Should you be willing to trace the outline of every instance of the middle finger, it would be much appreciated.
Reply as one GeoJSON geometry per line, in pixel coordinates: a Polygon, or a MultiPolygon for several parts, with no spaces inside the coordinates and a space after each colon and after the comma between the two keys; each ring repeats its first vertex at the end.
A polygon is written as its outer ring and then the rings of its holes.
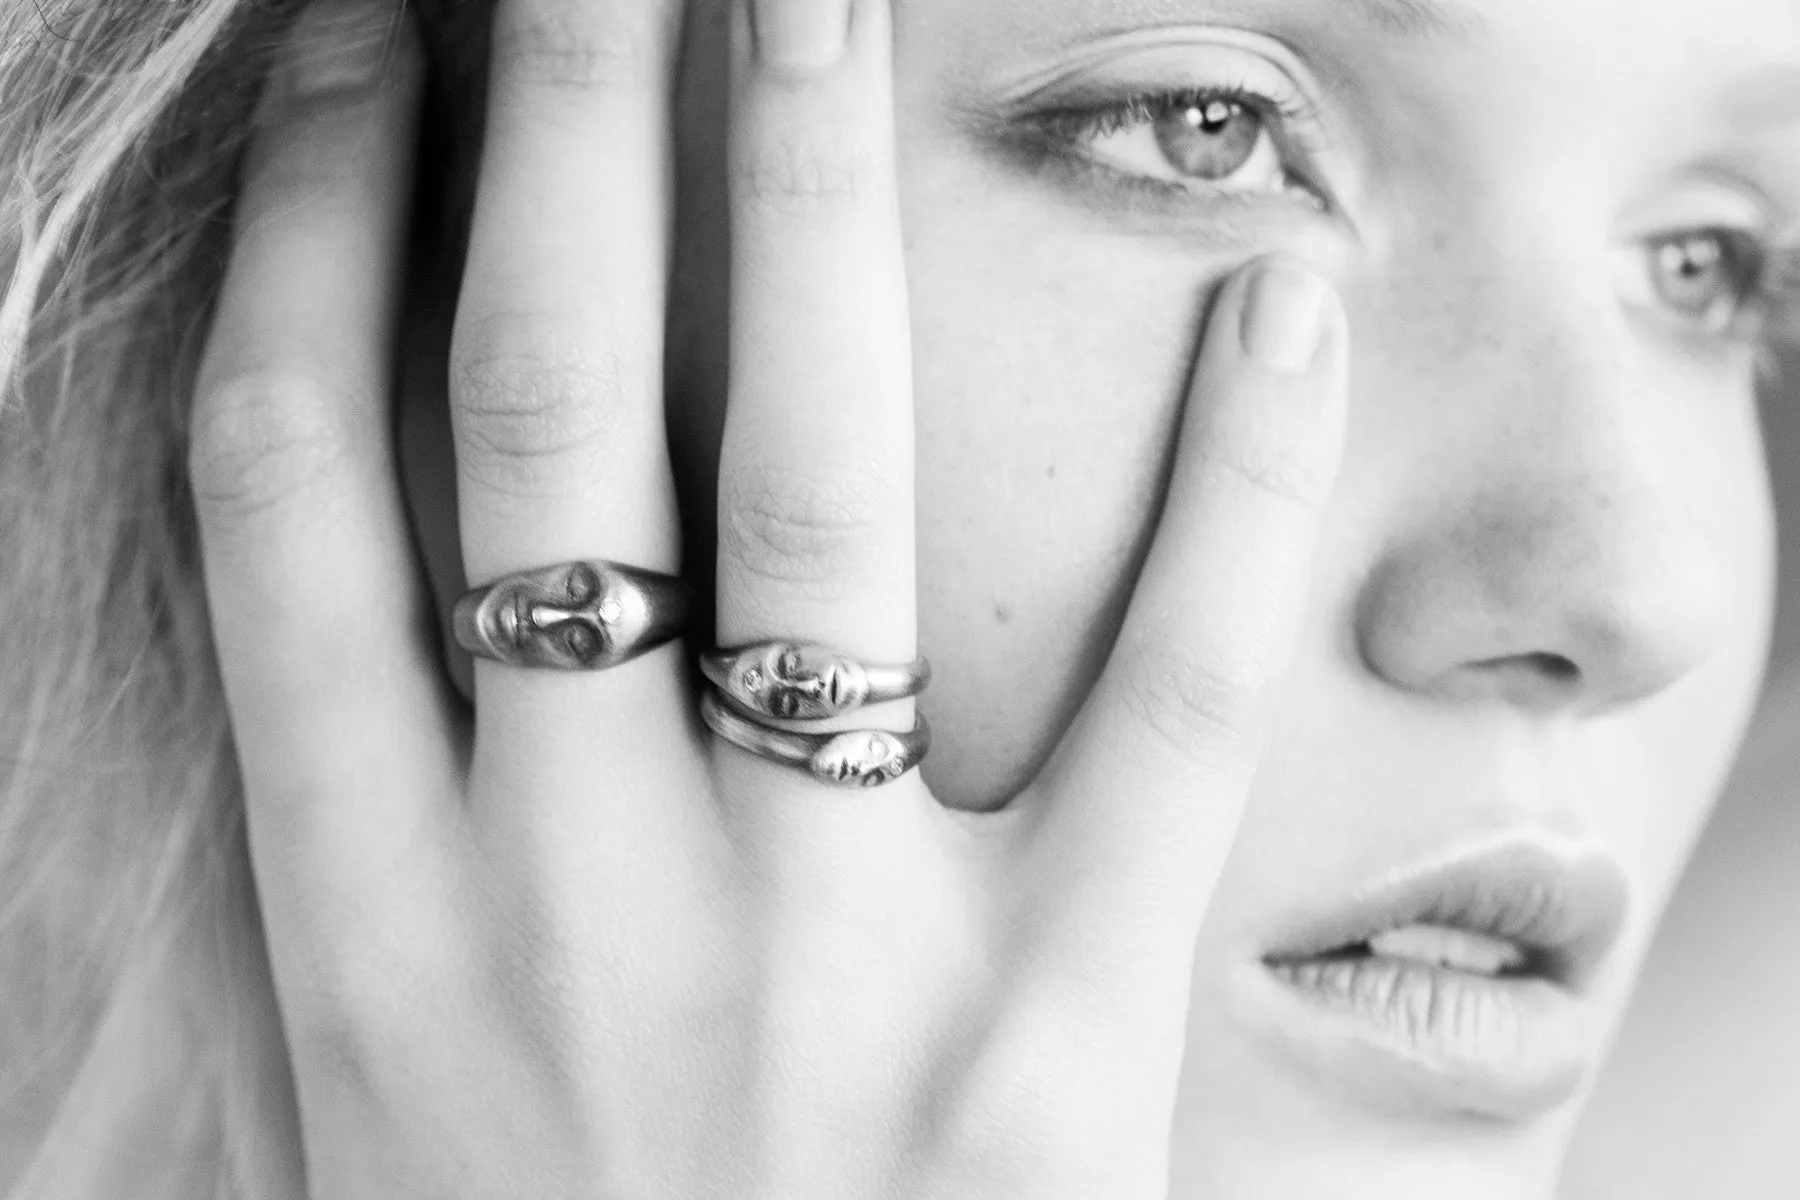
{"type": "MultiPolygon", "coordinates": [[[[679,28],[680,0],[502,0],[494,14],[492,68],[480,185],[452,353],[451,387],[464,557],[470,583],[483,586],[506,574],[596,557],[673,575],[679,568],[679,537],[662,408],[661,379],[672,183],[669,101],[679,28]]],[[[676,655],[668,652],[601,674],[566,674],[480,664],[480,734],[532,750],[593,741],[597,727],[615,744],[633,744],[647,727],[668,727],[668,710],[681,703],[676,655]]]]}
{"type": "Polygon", "coordinates": [[[670,573],[679,565],[675,505],[665,440],[660,388],[672,183],[669,99],[678,28],[679,0],[502,0],[494,17],[492,74],[480,186],[454,343],[451,385],[466,565],[471,581],[577,559],[602,557],[670,573]]]}

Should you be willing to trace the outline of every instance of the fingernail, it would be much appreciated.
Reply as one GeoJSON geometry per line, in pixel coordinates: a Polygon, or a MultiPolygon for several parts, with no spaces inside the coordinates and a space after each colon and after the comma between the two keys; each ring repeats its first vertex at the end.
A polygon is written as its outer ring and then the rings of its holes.
{"type": "Polygon", "coordinates": [[[380,82],[394,58],[401,14],[399,5],[378,0],[315,0],[296,16],[265,87],[261,113],[263,120],[277,119],[306,103],[337,95],[353,95],[368,90],[380,82]]]}
{"type": "Polygon", "coordinates": [[[1259,264],[1249,286],[1241,323],[1242,346],[1247,355],[1274,373],[1304,376],[1311,368],[1323,335],[1324,311],[1330,285],[1318,274],[1293,262],[1277,259],[1259,264]]]}
{"type": "Polygon", "coordinates": [[[843,57],[848,42],[851,0],[755,0],[755,42],[759,59],[766,66],[782,71],[814,75],[832,67],[843,57]]]}

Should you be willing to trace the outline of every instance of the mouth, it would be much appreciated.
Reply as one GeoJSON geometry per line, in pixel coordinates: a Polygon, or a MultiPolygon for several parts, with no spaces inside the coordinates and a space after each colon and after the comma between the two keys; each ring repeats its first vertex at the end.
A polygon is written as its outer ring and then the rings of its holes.
{"type": "Polygon", "coordinates": [[[1622,871],[1607,858],[1561,853],[1535,843],[1511,843],[1399,875],[1299,924],[1262,962],[1287,1001],[1288,1041],[1316,1066],[1363,1091],[1373,1090],[1414,1110],[1450,1111],[1502,1120],[1523,1120],[1545,1114],[1571,1099],[1585,1078],[1600,1039],[1586,987],[1604,964],[1623,923],[1628,887],[1622,871]]]}

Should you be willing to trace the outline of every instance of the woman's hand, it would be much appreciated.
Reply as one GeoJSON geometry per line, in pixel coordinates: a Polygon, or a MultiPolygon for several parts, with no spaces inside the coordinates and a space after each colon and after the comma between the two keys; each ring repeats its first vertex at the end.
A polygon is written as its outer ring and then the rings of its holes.
{"type": "MultiPolygon", "coordinates": [[[[261,131],[194,418],[193,468],[219,649],[247,791],[253,855],[297,1083],[313,1197],[1160,1197],[1197,930],[1243,805],[1266,703],[1300,625],[1314,543],[1342,440],[1345,324],[1325,286],[1293,263],[1263,263],[1229,280],[1213,305],[1163,523],[1108,669],[1048,768],[1000,814],[957,814],[936,803],[916,772],[875,791],[842,792],[709,737],[673,647],[604,673],[564,674],[481,663],[473,730],[444,675],[396,472],[388,398],[421,63],[410,33],[371,56],[369,7],[330,2],[307,14],[261,131]]],[[[770,0],[735,16],[733,377],[721,479],[718,615],[724,645],[790,637],[889,662],[915,654],[911,359],[894,175],[886,2],[856,0],[847,45],[831,0],[770,0]]],[[[672,151],[666,126],[680,6],[673,0],[501,0],[482,183],[451,368],[462,541],[472,582],[574,559],[604,558],[669,572],[681,563],[660,386],[672,151]]],[[[910,702],[863,713],[857,724],[910,728],[910,702]]]]}

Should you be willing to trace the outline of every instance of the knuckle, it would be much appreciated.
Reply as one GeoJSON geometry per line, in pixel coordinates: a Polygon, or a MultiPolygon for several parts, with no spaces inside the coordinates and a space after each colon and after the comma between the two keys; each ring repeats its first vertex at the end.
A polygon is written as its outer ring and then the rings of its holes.
{"type": "Polygon", "coordinates": [[[492,53],[496,74],[513,84],[551,89],[607,92],[642,90],[658,87],[665,68],[662,58],[673,6],[662,2],[585,5],[559,0],[524,0],[501,7],[494,23],[492,53]]]}
{"type": "Polygon", "coordinates": [[[343,472],[350,457],[350,438],[333,411],[341,407],[328,384],[305,376],[259,375],[244,376],[222,384],[195,409],[188,455],[189,480],[198,506],[215,517],[242,519],[312,493],[343,472]]]}
{"type": "Polygon", "coordinates": [[[353,1095],[371,1095],[379,1090],[379,1080],[390,1074],[412,1041],[413,1031],[399,1010],[406,1006],[381,999],[392,989],[390,977],[355,954],[302,954],[298,959],[288,998],[290,1032],[295,1058],[311,1075],[353,1095]]]}
{"type": "Polygon", "coordinates": [[[849,212],[873,192],[878,168],[876,156],[866,148],[853,143],[794,135],[765,140],[742,154],[733,175],[734,196],[746,212],[791,218],[828,219],[849,212]]]}
{"type": "Polygon", "coordinates": [[[1255,710],[1266,685],[1262,670],[1249,654],[1234,653],[1228,646],[1212,646],[1203,651],[1139,639],[1122,658],[1120,702],[1152,736],[1189,758],[1210,758],[1241,745],[1250,736],[1255,710]]]}
{"type": "Polygon", "coordinates": [[[458,341],[451,368],[451,392],[461,468],[478,483],[502,492],[537,495],[574,470],[586,470],[613,445],[619,445],[630,372],[620,355],[556,345],[500,340],[479,336],[458,341]]]}
{"type": "Polygon", "coordinates": [[[1277,401],[1240,413],[1213,431],[1207,459],[1212,470],[1259,495],[1293,507],[1316,508],[1326,502],[1334,477],[1329,458],[1312,430],[1295,427],[1307,420],[1307,415],[1277,401]]]}
{"type": "Polygon", "coordinates": [[[356,180],[367,175],[375,157],[365,138],[356,137],[357,130],[345,130],[341,120],[326,128],[317,122],[287,132],[280,152],[252,155],[236,219],[237,237],[240,243],[265,235],[269,227],[324,207],[343,207],[355,190],[356,180]]]}
{"type": "Polygon", "coordinates": [[[371,1032],[361,1021],[351,1018],[345,1010],[337,1010],[327,1014],[311,1012],[301,1019],[290,1021],[294,1058],[311,1077],[341,1093],[359,1097],[373,1096],[379,1092],[378,1081],[385,1072],[382,1061],[384,1055],[392,1055],[396,1044],[371,1032]]]}
{"type": "Polygon", "coordinates": [[[855,574],[871,552],[881,513],[887,508],[888,491],[873,472],[845,466],[828,471],[773,467],[732,473],[721,486],[722,536],[727,562],[749,576],[827,597],[838,582],[855,574]]]}
{"type": "Polygon", "coordinates": [[[1302,459],[1288,452],[1286,447],[1265,438],[1247,436],[1226,438],[1216,445],[1212,460],[1216,469],[1258,495],[1297,507],[1312,507],[1322,502],[1324,489],[1318,471],[1302,459]]]}
{"type": "Polygon", "coordinates": [[[971,1069],[944,1107],[947,1111],[932,1125],[937,1155],[953,1176],[1016,1181],[1026,1191],[1046,1160],[1058,1162],[1075,1194],[1117,1194],[1121,1148],[1131,1144],[1135,1114],[1127,1106],[1095,1108],[1090,1099],[1092,1073],[1069,1071],[1071,1047],[1103,1043],[1105,1024],[1096,1027],[1077,1014],[1040,1002],[1002,1015],[971,1069]]]}

